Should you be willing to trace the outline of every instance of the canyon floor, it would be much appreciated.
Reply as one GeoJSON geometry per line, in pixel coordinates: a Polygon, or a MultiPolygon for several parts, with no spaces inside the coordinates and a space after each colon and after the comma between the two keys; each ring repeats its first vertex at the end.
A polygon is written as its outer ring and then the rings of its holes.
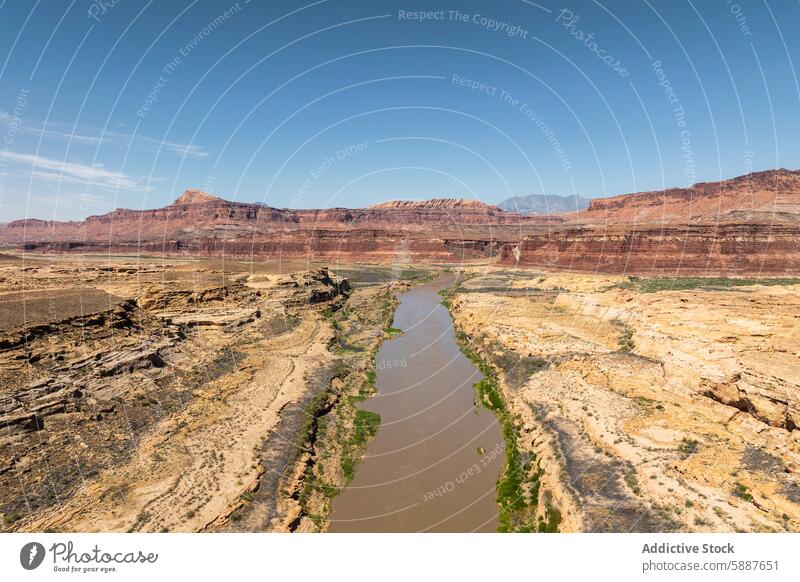
{"type": "MultiPolygon", "coordinates": [[[[4,255],[0,255],[0,514],[2,531],[324,531],[331,500],[349,482],[379,421],[357,406],[375,391],[374,352],[397,331],[390,328],[398,291],[429,278],[434,267],[340,266],[330,269],[322,264],[60,255],[4,255]]],[[[654,279],[512,270],[484,262],[458,266],[459,282],[447,298],[460,340],[495,371],[516,440],[536,483],[537,510],[544,520],[558,512],[560,531],[800,531],[800,280],[654,279]]]]}

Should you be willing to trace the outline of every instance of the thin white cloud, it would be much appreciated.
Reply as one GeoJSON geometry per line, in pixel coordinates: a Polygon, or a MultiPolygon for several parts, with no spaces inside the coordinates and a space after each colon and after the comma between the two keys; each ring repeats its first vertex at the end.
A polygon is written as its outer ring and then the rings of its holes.
{"type": "Polygon", "coordinates": [[[151,189],[142,185],[134,178],[118,171],[107,169],[101,165],[89,165],[48,158],[43,156],[28,154],[22,154],[6,151],[0,151],[0,158],[6,159],[9,163],[24,164],[32,168],[29,174],[35,179],[43,181],[59,183],[80,184],[88,188],[97,188],[109,190],[136,190],[143,191],[151,189]]]}
{"type": "Polygon", "coordinates": [[[102,194],[81,192],[79,193],[70,192],[56,195],[44,194],[35,196],[37,205],[44,205],[54,207],[59,204],[69,207],[80,205],[93,209],[110,210],[113,208],[113,200],[114,196],[111,194],[102,194]]]}
{"type": "Polygon", "coordinates": [[[138,134],[109,131],[104,132],[98,129],[86,126],[72,126],[68,124],[59,122],[51,122],[46,126],[32,120],[16,119],[9,113],[0,110],[0,124],[9,126],[16,121],[16,131],[49,139],[97,147],[104,145],[116,147],[126,147],[130,144],[134,148],[147,151],[156,152],[160,150],[182,157],[202,158],[211,155],[202,146],[158,139],[138,134]]]}

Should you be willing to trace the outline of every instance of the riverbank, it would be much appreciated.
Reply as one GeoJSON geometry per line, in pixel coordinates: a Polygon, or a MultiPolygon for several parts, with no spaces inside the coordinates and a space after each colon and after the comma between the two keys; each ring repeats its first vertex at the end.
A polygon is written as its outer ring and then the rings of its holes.
{"type": "Polygon", "coordinates": [[[380,415],[359,408],[359,404],[376,393],[376,354],[384,340],[391,336],[388,330],[398,303],[396,294],[411,285],[410,281],[383,285],[376,288],[354,292],[340,310],[329,312],[325,315],[335,331],[335,338],[329,347],[336,356],[328,388],[306,409],[307,423],[303,444],[298,450],[300,457],[292,479],[286,483],[285,490],[292,499],[296,499],[296,513],[287,525],[288,531],[325,531],[328,527],[328,518],[332,501],[350,482],[365,451],[369,439],[375,435],[380,424],[380,415]]]}
{"type": "MultiPolygon", "coordinates": [[[[498,531],[528,533],[532,532],[549,533],[557,532],[562,521],[561,512],[555,505],[549,492],[542,488],[542,477],[544,472],[533,449],[526,450],[521,443],[523,426],[520,418],[515,415],[507,403],[510,399],[509,386],[498,374],[497,364],[488,363],[497,359],[488,353],[462,329],[457,324],[453,317],[457,342],[462,352],[480,370],[484,378],[474,385],[478,401],[495,414],[501,427],[505,446],[505,464],[498,480],[496,501],[499,509],[498,531]]],[[[524,360],[520,358],[512,363],[515,378],[523,374],[531,374],[545,366],[545,361],[536,359],[524,360]]],[[[452,313],[453,301],[458,292],[461,278],[454,285],[441,292],[443,305],[452,313]]],[[[503,357],[507,359],[511,356],[504,352],[503,357]]]]}
{"type": "Polygon", "coordinates": [[[376,431],[379,419],[358,409],[358,404],[374,392],[375,372],[375,354],[384,339],[391,337],[390,323],[397,304],[396,294],[413,285],[426,280],[427,272],[413,269],[398,271],[378,267],[360,266],[340,269],[340,275],[352,278],[351,289],[341,301],[330,303],[320,311],[321,324],[329,333],[324,356],[305,374],[303,396],[281,411],[281,422],[263,441],[259,449],[260,477],[241,497],[231,513],[214,530],[219,531],[251,531],[312,532],[325,531],[331,501],[352,477],[368,440],[376,431]]]}

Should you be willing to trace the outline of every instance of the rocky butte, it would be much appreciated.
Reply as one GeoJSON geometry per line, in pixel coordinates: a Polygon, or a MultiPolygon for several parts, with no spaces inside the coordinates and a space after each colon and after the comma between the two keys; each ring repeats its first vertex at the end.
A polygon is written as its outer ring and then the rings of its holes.
{"type": "Polygon", "coordinates": [[[791,274],[800,270],[800,171],[777,169],[695,186],[591,199],[586,209],[558,214],[522,215],[474,200],[448,199],[386,202],[365,208],[279,209],[262,204],[228,201],[197,190],[188,190],[167,207],[147,210],[120,209],[81,221],[56,222],[33,219],[17,220],[0,227],[0,243],[40,252],[102,252],[208,256],[221,255],[247,257],[379,262],[410,261],[453,261],[494,258],[509,266],[596,272],[644,274],[791,274]]]}

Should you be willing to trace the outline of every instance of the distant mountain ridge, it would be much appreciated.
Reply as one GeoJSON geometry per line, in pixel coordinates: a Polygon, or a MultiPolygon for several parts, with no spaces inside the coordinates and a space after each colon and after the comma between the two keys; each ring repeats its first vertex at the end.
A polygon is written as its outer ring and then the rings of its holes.
{"type": "Polygon", "coordinates": [[[579,195],[546,195],[532,194],[525,196],[513,196],[502,201],[497,206],[505,211],[523,214],[556,214],[566,212],[574,212],[586,209],[589,205],[589,199],[583,197],[579,195]]]}

